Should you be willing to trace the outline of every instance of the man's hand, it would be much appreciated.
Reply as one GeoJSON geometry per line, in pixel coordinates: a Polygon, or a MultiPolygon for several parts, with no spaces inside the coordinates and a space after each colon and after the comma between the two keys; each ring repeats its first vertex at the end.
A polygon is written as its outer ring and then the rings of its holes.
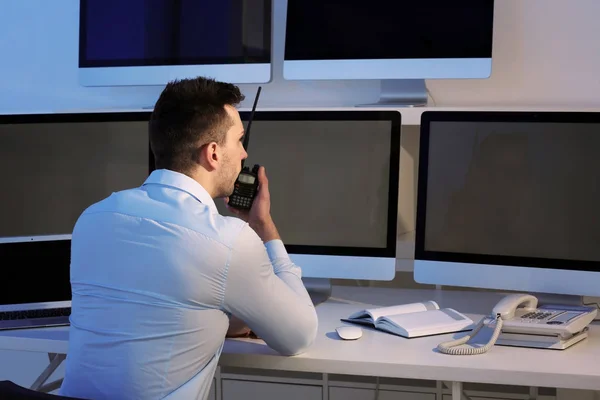
{"type": "Polygon", "coordinates": [[[226,337],[234,338],[237,337],[247,337],[251,334],[251,330],[245,323],[245,322],[236,317],[232,315],[230,319],[229,327],[226,334],[226,337]]]}
{"type": "Polygon", "coordinates": [[[253,202],[251,209],[248,211],[241,210],[228,206],[229,197],[225,198],[225,202],[228,209],[234,214],[245,221],[249,223],[250,227],[257,233],[264,243],[271,240],[280,239],[280,237],[270,214],[270,196],[268,184],[268,179],[266,175],[265,168],[261,166],[258,172],[258,179],[259,183],[258,190],[253,202]]]}

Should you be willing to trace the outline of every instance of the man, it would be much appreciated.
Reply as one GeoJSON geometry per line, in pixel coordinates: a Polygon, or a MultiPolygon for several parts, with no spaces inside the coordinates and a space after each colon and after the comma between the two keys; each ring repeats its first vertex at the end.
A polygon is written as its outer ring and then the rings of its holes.
{"type": "Polygon", "coordinates": [[[71,284],[73,293],[69,349],[61,394],[96,399],[201,399],[207,397],[226,334],[245,334],[251,329],[273,349],[285,355],[294,355],[306,350],[316,337],[317,323],[315,309],[301,280],[300,269],[290,261],[271,216],[268,180],[264,168],[259,169],[259,192],[249,213],[236,212],[240,218],[219,216],[213,199],[229,197],[247,154],[242,145],[244,129],[235,106],[245,99],[236,86],[203,78],[176,81],[168,84],[157,101],[149,125],[150,142],[157,167],[141,187],[116,193],[85,210],[75,225],[72,238],[71,284]]]}

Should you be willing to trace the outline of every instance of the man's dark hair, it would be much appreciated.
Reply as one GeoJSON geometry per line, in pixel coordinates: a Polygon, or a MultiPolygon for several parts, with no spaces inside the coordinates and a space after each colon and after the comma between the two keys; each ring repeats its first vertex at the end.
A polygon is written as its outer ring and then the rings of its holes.
{"type": "Polygon", "coordinates": [[[226,133],[234,123],[225,109],[226,105],[235,106],[244,100],[244,96],[236,85],[217,81],[213,79],[202,77],[191,79],[174,80],[167,84],[156,103],[149,122],[149,134],[150,144],[155,160],[155,169],[168,169],[184,173],[189,172],[194,165],[197,152],[201,146],[214,141],[221,145],[226,137],[226,133]]]}

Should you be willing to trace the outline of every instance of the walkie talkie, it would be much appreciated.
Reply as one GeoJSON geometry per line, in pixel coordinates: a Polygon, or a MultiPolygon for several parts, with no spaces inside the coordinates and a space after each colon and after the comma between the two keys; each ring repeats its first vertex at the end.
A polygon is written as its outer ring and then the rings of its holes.
{"type": "MultiPolygon", "coordinates": [[[[237,209],[243,210],[247,210],[251,208],[255,195],[256,197],[258,186],[258,171],[260,166],[256,163],[251,171],[248,167],[244,167],[244,161],[242,161],[242,169],[234,185],[234,192],[229,198],[228,205],[237,209]]],[[[261,90],[261,87],[259,86],[245,132],[243,144],[244,149],[247,151],[248,147],[251,126],[261,90]]]]}

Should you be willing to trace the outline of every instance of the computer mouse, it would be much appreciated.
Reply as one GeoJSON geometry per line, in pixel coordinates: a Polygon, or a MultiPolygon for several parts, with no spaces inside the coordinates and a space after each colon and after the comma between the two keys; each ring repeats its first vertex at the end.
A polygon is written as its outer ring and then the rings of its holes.
{"type": "Polygon", "coordinates": [[[354,340],[358,339],[362,337],[362,330],[360,327],[352,326],[341,326],[336,328],[336,331],[339,337],[344,340],[354,340]]]}

